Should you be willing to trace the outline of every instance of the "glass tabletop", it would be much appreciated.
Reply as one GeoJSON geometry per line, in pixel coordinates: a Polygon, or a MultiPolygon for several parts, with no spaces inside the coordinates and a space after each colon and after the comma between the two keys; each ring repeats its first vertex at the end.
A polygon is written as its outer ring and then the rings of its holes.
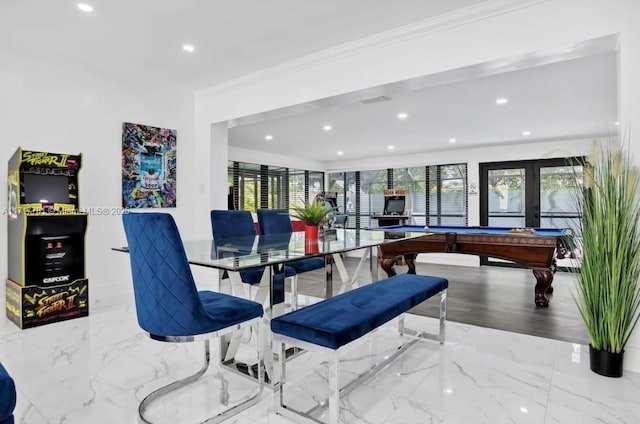
{"type": "MultiPolygon", "coordinates": [[[[279,264],[294,260],[345,252],[375,246],[387,242],[384,231],[377,231],[346,229],[336,229],[320,235],[317,240],[305,240],[305,232],[300,232],[208,240],[190,241],[185,241],[184,245],[188,260],[192,264],[234,271],[253,267],[279,264]]],[[[425,234],[415,233],[407,237],[422,236],[425,234]]]]}

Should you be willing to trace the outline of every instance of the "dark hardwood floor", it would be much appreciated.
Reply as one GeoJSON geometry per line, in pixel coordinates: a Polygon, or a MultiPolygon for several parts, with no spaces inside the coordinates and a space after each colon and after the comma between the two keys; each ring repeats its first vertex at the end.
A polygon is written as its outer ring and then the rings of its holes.
{"type": "MultiPolygon", "coordinates": [[[[554,293],[549,296],[550,302],[547,308],[536,307],[534,303],[535,278],[530,270],[524,269],[485,266],[481,267],[468,267],[417,263],[417,273],[443,277],[449,279],[447,315],[448,320],[485,327],[584,344],[589,344],[584,325],[571,294],[574,283],[573,276],[565,272],[557,272],[553,280],[554,293]]],[[[321,297],[323,276],[321,270],[299,275],[299,293],[321,297]]],[[[413,309],[412,313],[436,318],[439,313],[439,297],[432,299],[413,309]]],[[[345,264],[350,274],[357,265],[357,258],[345,258],[345,264]]],[[[334,294],[339,289],[340,277],[334,268],[334,294]]],[[[363,269],[360,274],[358,280],[364,282],[369,281],[368,270],[363,269]]],[[[396,266],[398,272],[406,272],[406,267],[396,266]]],[[[380,279],[385,277],[384,271],[379,269],[380,279]]]]}

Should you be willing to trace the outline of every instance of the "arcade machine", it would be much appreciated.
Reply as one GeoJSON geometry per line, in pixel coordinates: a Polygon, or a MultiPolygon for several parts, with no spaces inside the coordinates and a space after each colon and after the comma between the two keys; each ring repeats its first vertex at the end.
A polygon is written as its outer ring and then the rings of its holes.
{"type": "Polygon", "coordinates": [[[371,218],[378,221],[378,227],[393,225],[400,225],[405,223],[410,218],[407,214],[407,198],[405,189],[386,189],[384,196],[384,208],[382,214],[373,214],[371,218]]]}
{"type": "Polygon", "coordinates": [[[85,235],[87,224],[87,214],[79,212],[78,175],[81,165],[81,155],[28,151],[18,148],[8,163],[8,277],[6,281],[6,316],[21,328],[29,328],[88,315],[88,280],[85,274],[85,235]]]}

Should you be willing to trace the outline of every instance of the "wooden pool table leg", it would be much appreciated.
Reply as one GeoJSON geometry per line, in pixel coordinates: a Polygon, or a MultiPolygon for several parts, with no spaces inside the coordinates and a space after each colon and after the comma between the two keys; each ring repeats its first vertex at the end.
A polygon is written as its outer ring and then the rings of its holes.
{"type": "MultiPolygon", "coordinates": [[[[399,258],[398,256],[393,258],[383,258],[379,259],[380,265],[387,275],[389,277],[395,276],[397,274],[394,267],[399,258]]],[[[405,262],[408,267],[407,274],[416,274],[415,261],[417,254],[408,254],[403,256],[405,262]]]]}
{"type": "Polygon", "coordinates": [[[543,307],[548,307],[549,300],[546,296],[546,292],[550,294],[553,292],[553,288],[551,285],[553,281],[553,271],[548,268],[533,268],[533,273],[537,281],[535,288],[535,305],[543,307]]]}
{"type": "Polygon", "coordinates": [[[408,270],[407,273],[410,274],[416,274],[416,270],[415,261],[417,254],[406,254],[402,256],[404,256],[404,260],[407,266],[408,266],[408,270]]]}
{"type": "Polygon", "coordinates": [[[381,258],[380,260],[379,258],[380,264],[380,265],[387,275],[389,277],[395,276],[397,274],[396,273],[393,267],[394,267],[396,260],[395,258],[381,258]]]}

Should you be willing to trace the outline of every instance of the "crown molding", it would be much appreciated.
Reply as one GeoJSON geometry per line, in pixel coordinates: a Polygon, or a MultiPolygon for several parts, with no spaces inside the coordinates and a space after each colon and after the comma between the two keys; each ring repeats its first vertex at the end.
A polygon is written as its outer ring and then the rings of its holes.
{"type": "Polygon", "coordinates": [[[287,75],[347,57],[354,56],[383,47],[400,43],[429,34],[508,13],[547,2],[552,0],[487,0],[476,5],[383,32],[367,37],[346,43],[308,55],[271,67],[242,76],[194,93],[195,101],[204,101],[209,98],[261,83],[287,75]]]}

